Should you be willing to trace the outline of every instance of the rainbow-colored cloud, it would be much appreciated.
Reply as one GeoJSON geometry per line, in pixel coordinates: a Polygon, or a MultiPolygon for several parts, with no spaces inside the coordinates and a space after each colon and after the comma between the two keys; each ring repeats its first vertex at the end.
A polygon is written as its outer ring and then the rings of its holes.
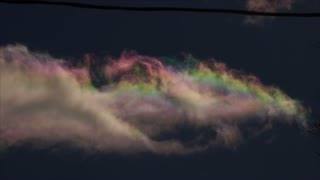
{"type": "Polygon", "coordinates": [[[25,46],[10,46],[0,47],[0,100],[1,105],[0,118],[0,146],[5,148],[25,143],[31,143],[42,146],[64,143],[75,148],[92,151],[129,153],[144,152],[150,152],[162,154],[181,154],[202,151],[213,147],[234,147],[243,141],[249,136],[255,136],[270,129],[275,122],[304,125],[306,121],[306,112],[299,102],[290,98],[279,89],[261,84],[257,78],[251,75],[245,75],[235,70],[227,68],[225,64],[214,61],[205,61],[199,62],[193,58],[194,65],[182,67],[173,64],[165,66],[161,63],[168,60],[128,53],[123,53],[118,59],[110,58],[105,58],[103,65],[98,67],[100,75],[104,78],[103,86],[96,88],[92,85],[96,72],[91,71],[96,68],[94,58],[86,56],[84,65],[80,67],[68,66],[64,60],[53,58],[46,54],[30,52],[25,46]]]}

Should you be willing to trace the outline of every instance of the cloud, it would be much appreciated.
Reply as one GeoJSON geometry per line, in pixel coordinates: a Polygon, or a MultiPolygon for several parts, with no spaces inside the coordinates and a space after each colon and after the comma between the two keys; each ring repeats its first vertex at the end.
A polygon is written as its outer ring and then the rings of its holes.
{"type": "Polygon", "coordinates": [[[259,134],[270,129],[275,122],[290,124],[295,123],[304,124],[306,120],[306,112],[300,104],[286,95],[279,89],[262,85],[257,78],[251,75],[244,75],[235,70],[229,69],[225,64],[214,61],[199,63],[193,68],[180,68],[173,64],[165,66],[162,62],[167,60],[130,53],[124,53],[118,58],[107,57],[103,66],[99,66],[104,78],[104,86],[98,89],[92,86],[96,60],[89,56],[85,58],[86,65],[82,67],[71,67],[66,65],[66,60],[56,59],[46,54],[31,52],[25,47],[20,45],[14,46],[10,45],[0,48],[0,100],[1,105],[0,120],[0,147],[4,148],[29,143],[42,147],[63,144],[86,151],[129,153],[150,152],[158,154],[182,154],[203,151],[208,148],[221,147],[235,147],[248,138],[259,134]]]}
{"type": "MultiPolygon", "coordinates": [[[[247,4],[246,5],[248,10],[254,11],[269,12],[277,12],[280,10],[291,10],[294,0],[247,0],[247,4]]],[[[259,16],[252,16],[247,18],[246,18],[245,22],[251,24],[256,24],[261,23],[270,18],[263,17],[259,16]]]]}

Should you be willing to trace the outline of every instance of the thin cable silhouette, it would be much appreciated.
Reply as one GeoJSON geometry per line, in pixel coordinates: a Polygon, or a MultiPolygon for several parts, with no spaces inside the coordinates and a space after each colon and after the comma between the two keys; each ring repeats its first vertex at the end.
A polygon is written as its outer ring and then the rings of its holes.
{"type": "Polygon", "coordinates": [[[227,14],[241,15],[262,16],[292,17],[320,17],[320,12],[301,13],[291,12],[270,12],[250,11],[246,10],[226,9],[209,9],[199,8],[177,7],[146,7],[126,6],[104,5],[93,4],[85,3],[74,2],[56,1],[50,1],[28,0],[0,0],[0,3],[5,4],[10,4],[33,5],[41,5],[56,6],[60,6],[89,9],[104,10],[132,11],[140,12],[166,12],[170,11],[175,12],[181,12],[204,13],[227,14]]]}

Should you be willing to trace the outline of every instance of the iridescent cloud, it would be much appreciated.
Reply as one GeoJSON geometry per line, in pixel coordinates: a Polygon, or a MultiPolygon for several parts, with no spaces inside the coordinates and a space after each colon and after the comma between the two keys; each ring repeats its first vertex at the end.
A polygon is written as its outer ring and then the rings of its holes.
{"type": "Polygon", "coordinates": [[[0,47],[0,78],[1,82],[0,91],[1,108],[0,117],[0,146],[4,148],[29,143],[39,146],[49,146],[57,144],[64,144],[87,151],[130,153],[149,152],[160,154],[182,154],[203,151],[208,148],[221,147],[235,147],[250,137],[256,136],[271,129],[273,123],[295,124],[304,125],[306,121],[306,112],[299,102],[289,97],[283,92],[275,87],[265,86],[253,75],[245,75],[235,70],[227,68],[225,64],[210,60],[200,62],[191,58],[193,65],[187,66],[174,59],[165,58],[161,59],[130,53],[124,53],[118,58],[106,57],[99,68],[100,74],[104,79],[102,86],[96,89],[92,84],[94,77],[95,59],[90,56],[86,56],[82,67],[68,66],[65,60],[57,59],[45,54],[31,52],[24,46],[10,46],[0,47]],[[169,62],[170,65],[164,65],[163,62],[169,62]]]}

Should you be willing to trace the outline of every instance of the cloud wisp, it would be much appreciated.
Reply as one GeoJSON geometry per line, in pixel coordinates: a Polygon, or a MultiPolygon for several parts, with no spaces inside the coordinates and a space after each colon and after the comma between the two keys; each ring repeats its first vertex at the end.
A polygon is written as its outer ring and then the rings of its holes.
{"type": "MultiPolygon", "coordinates": [[[[291,10],[292,6],[295,1],[296,0],[247,0],[247,1],[246,5],[248,10],[252,11],[271,12],[277,12],[281,10],[291,10]]],[[[270,18],[258,16],[251,16],[245,19],[246,24],[247,23],[252,24],[257,24],[261,23],[270,18]]]]}
{"type": "Polygon", "coordinates": [[[256,136],[272,128],[272,124],[276,122],[287,124],[297,123],[304,124],[306,120],[306,112],[299,102],[290,98],[280,90],[274,87],[264,86],[255,76],[242,74],[235,70],[227,68],[225,64],[210,60],[200,63],[193,58],[194,66],[163,65],[167,60],[130,53],[124,53],[117,59],[109,57],[105,59],[105,64],[99,68],[105,80],[103,86],[96,88],[92,86],[93,76],[91,71],[94,65],[94,59],[86,55],[84,67],[69,67],[64,60],[54,58],[46,54],[31,52],[24,46],[8,46],[0,47],[0,101],[1,105],[0,118],[0,147],[9,147],[29,143],[39,146],[49,146],[62,143],[72,147],[88,151],[127,153],[149,152],[159,154],[184,154],[203,151],[208,148],[221,147],[234,147],[245,141],[247,137],[256,136]]]}

